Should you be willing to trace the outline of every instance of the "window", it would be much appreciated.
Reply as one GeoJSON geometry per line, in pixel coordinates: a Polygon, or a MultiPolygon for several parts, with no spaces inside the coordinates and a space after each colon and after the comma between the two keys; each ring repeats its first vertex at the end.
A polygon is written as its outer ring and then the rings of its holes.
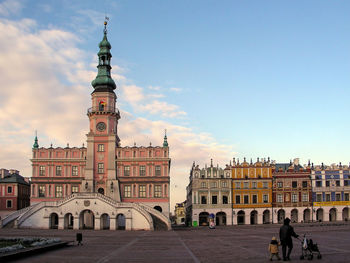
{"type": "Polygon", "coordinates": [[[240,195],[236,195],[235,198],[236,200],[236,204],[240,204],[240,195]]]}
{"type": "Polygon", "coordinates": [[[302,201],[304,202],[308,202],[309,201],[309,197],[308,193],[303,193],[302,196],[302,201]]]}
{"type": "Polygon", "coordinates": [[[212,196],[212,204],[217,204],[217,196],[215,195],[216,196],[212,196]]]}
{"type": "Polygon", "coordinates": [[[140,167],[140,176],[145,176],[146,174],[146,167],[142,165],[140,167]]]}
{"type": "Polygon", "coordinates": [[[336,194],[336,201],[341,201],[341,194],[336,194]]]}
{"type": "Polygon", "coordinates": [[[338,180],[336,180],[336,186],[340,186],[340,181],[338,180]]]}
{"type": "Polygon", "coordinates": [[[326,199],[327,202],[331,201],[331,195],[329,194],[327,194],[325,195],[326,199]]]}
{"type": "Polygon", "coordinates": [[[322,181],[316,181],[316,187],[322,187],[322,181]]]}
{"type": "Polygon", "coordinates": [[[201,196],[201,204],[207,204],[207,197],[205,196],[201,196]]]}
{"type": "Polygon", "coordinates": [[[152,153],[153,152],[149,151],[149,157],[152,157],[152,153]]]}
{"type": "Polygon", "coordinates": [[[156,167],[155,165],[155,176],[161,176],[161,166],[157,165],[156,167]]]}
{"type": "Polygon", "coordinates": [[[212,188],[216,188],[217,187],[217,183],[216,182],[212,182],[211,185],[212,188]]]}
{"type": "Polygon", "coordinates": [[[303,181],[302,183],[302,187],[305,188],[309,187],[308,186],[308,182],[307,181],[303,181]]]}
{"type": "MultiPolygon", "coordinates": [[[[78,176],[78,166],[72,166],[72,176],[78,176]]],[[[102,167],[102,171],[103,173],[103,169],[102,167]]]]}
{"type": "Polygon", "coordinates": [[[40,166],[39,169],[39,175],[41,176],[45,176],[45,167],[44,166],[40,166]]]}
{"type": "Polygon", "coordinates": [[[227,182],[222,182],[222,187],[227,187],[227,182]]]}
{"type": "Polygon", "coordinates": [[[263,196],[263,203],[268,203],[268,196],[269,195],[265,194],[263,196]]]}
{"type": "Polygon", "coordinates": [[[38,190],[38,196],[41,197],[45,197],[45,185],[39,185],[38,190]]]}
{"type": "Polygon", "coordinates": [[[322,194],[317,194],[316,197],[316,202],[322,202],[322,194]]]}
{"type": "Polygon", "coordinates": [[[136,155],[136,151],[133,151],[133,156],[135,159],[136,155]]]}
{"type": "Polygon", "coordinates": [[[74,193],[77,193],[79,191],[79,187],[77,186],[72,186],[71,190],[73,194],[74,193]]]}
{"type": "Polygon", "coordinates": [[[283,182],[277,182],[277,186],[278,188],[282,188],[283,186],[283,182]]]}
{"type": "Polygon", "coordinates": [[[56,186],[55,191],[56,189],[55,194],[55,196],[58,197],[63,197],[63,187],[61,186],[56,186]]]}
{"type": "Polygon", "coordinates": [[[224,204],[228,204],[228,198],[225,194],[223,197],[222,195],[222,203],[224,204]]]}
{"type": "Polygon", "coordinates": [[[244,195],[244,204],[248,204],[249,202],[249,196],[248,195],[244,195]]]}
{"type": "Polygon", "coordinates": [[[149,171],[148,175],[151,176],[152,176],[152,168],[153,167],[149,166],[149,171]]]}
{"type": "Polygon", "coordinates": [[[8,208],[12,208],[12,200],[7,200],[6,203],[6,207],[8,208]]]}
{"type": "Polygon", "coordinates": [[[349,193],[345,193],[344,195],[344,199],[346,199],[343,201],[349,201],[349,193]]]}
{"type": "Polygon", "coordinates": [[[297,181],[292,181],[292,188],[297,188],[297,181]]]}
{"type": "Polygon", "coordinates": [[[202,188],[205,188],[206,187],[206,183],[204,182],[202,182],[201,185],[202,188]]]}
{"type": "Polygon", "coordinates": [[[105,151],[104,146],[104,144],[98,144],[98,152],[104,152],[105,151]]]}
{"type": "Polygon", "coordinates": [[[62,174],[62,166],[56,166],[56,176],[61,176],[62,174]]]}
{"type": "Polygon", "coordinates": [[[282,203],[283,201],[283,195],[282,194],[278,194],[277,197],[277,201],[278,203],[282,203]]]}
{"type": "Polygon", "coordinates": [[[249,182],[244,182],[244,188],[249,188],[249,182]]]}
{"type": "Polygon", "coordinates": [[[129,185],[125,185],[124,188],[124,197],[131,197],[131,186],[129,185]]]}
{"type": "Polygon", "coordinates": [[[344,180],[344,186],[348,186],[348,180],[344,180]]]}
{"type": "Polygon", "coordinates": [[[146,186],[144,185],[140,185],[139,188],[139,197],[146,197],[146,186]]]}
{"type": "Polygon", "coordinates": [[[7,193],[12,193],[12,186],[8,186],[7,189],[7,193]]]}
{"type": "Polygon", "coordinates": [[[267,189],[268,187],[268,182],[263,182],[263,188],[267,189]]]}
{"type": "Polygon", "coordinates": [[[154,190],[154,197],[161,197],[161,185],[155,185],[154,190]]]}
{"type": "Polygon", "coordinates": [[[133,176],[137,176],[136,171],[136,167],[133,167],[133,176]]]}
{"type": "Polygon", "coordinates": [[[98,173],[104,173],[104,163],[98,163],[98,173]]]}
{"type": "Polygon", "coordinates": [[[252,182],[252,188],[255,189],[257,188],[257,182],[252,182]]]}
{"type": "Polygon", "coordinates": [[[257,195],[252,195],[252,203],[255,204],[257,203],[257,195]]]}
{"type": "Polygon", "coordinates": [[[329,187],[330,185],[330,181],[327,180],[326,183],[326,187],[329,187]]]}
{"type": "Polygon", "coordinates": [[[235,187],[236,189],[240,189],[241,187],[241,183],[239,182],[235,182],[235,187]]]}
{"type": "Polygon", "coordinates": [[[130,166],[124,166],[124,176],[130,176],[130,166]]]}
{"type": "Polygon", "coordinates": [[[298,195],[296,194],[292,194],[292,202],[298,202],[298,195]]]}

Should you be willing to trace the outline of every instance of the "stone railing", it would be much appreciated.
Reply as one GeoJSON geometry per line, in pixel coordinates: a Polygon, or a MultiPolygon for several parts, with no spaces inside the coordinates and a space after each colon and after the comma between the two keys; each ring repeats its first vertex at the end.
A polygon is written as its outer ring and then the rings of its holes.
{"type": "Polygon", "coordinates": [[[37,205],[38,204],[34,204],[34,205],[26,207],[22,209],[16,211],[8,215],[1,220],[0,221],[0,228],[4,227],[6,225],[17,218],[23,213],[24,213],[33,207],[37,205]]]}
{"type": "Polygon", "coordinates": [[[137,206],[139,206],[143,209],[157,217],[161,220],[167,225],[169,231],[170,229],[171,231],[171,222],[169,218],[164,215],[164,214],[157,210],[146,205],[142,204],[137,204],[137,206]]]}
{"type": "Polygon", "coordinates": [[[49,203],[54,203],[52,202],[41,202],[39,203],[34,205],[29,209],[20,215],[15,221],[14,227],[17,228],[23,221],[36,212],[41,209],[49,203]]]}

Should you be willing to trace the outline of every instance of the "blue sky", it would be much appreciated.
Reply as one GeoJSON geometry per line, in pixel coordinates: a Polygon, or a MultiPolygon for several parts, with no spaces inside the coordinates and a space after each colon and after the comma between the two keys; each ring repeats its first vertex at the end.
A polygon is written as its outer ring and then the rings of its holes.
{"type": "MultiPolygon", "coordinates": [[[[85,110],[89,105],[90,82],[96,74],[96,55],[102,35],[104,16],[109,15],[108,36],[112,46],[113,75],[119,88],[117,92],[119,106],[125,113],[119,131],[125,134],[124,144],[132,144],[135,139],[142,144],[160,137],[154,144],[160,144],[162,131],[167,128],[174,161],[173,171],[174,181],[173,189],[181,187],[182,200],[191,162],[196,161],[202,165],[212,158],[222,166],[233,157],[244,158],[270,157],[278,162],[287,162],[294,157],[300,157],[303,164],[309,159],[316,163],[349,163],[349,132],[350,65],[350,1],[67,1],[0,1],[0,22],[4,24],[2,34],[5,40],[12,31],[24,38],[15,52],[24,59],[22,64],[31,69],[30,79],[24,77],[24,69],[18,71],[16,77],[23,78],[23,87],[34,92],[40,79],[52,74],[50,88],[37,91],[43,101],[59,95],[62,103],[55,106],[50,102],[38,112],[52,111],[50,116],[27,115],[26,120],[30,119],[26,125],[0,118],[0,123],[9,127],[0,137],[2,146],[11,146],[11,142],[18,141],[17,134],[22,134],[18,147],[27,148],[21,158],[9,163],[5,156],[0,158],[2,165],[18,166],[29,173],[30,169],[29,157],[33,131],[38,128],[43,147],[52,142],[58,145],[65,144],[69,139],[73,143],[84,142],[87,125],[85,110]],[[76,125],[77,135],[44,120],[66,120],[72,118],[72,125],[76,125]],[[44,60],[46,66],[34,65],[23,45],[33,48],[33,55],[44,60]],[[71,108],[63,115],[64,105],[74,99],[76,109],[71,108]],[[181,149],[205,153],[197,155],[190,153],[181,159],[181,149]],[[61,55],[57,58],[44,49],[61,55]],[[18,163],[28,162],[22,167],[18,163]],[[136,133],[132,138],[129,131],[136,133]]],[[[17,93],[6,93],[2,86],[2,108],[12,120],[20,117],[5,107],[4,103],[17,93]]],[[[14,84],[4,72],[0,76],[9,87],[14,84]]],[[[3,60],[5,69],[7,52],[0,55],[3,60]]],[[[18,59],[10,56],[9,60],[18,59]]]]}

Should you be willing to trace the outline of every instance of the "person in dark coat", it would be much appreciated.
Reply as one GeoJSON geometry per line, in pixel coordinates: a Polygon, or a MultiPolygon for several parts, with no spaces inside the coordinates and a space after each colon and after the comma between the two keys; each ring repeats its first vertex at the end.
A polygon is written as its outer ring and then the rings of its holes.
{"type": "Polygon", "coordinates": [[[284,261],[289,260],[290,260],[290,256],[293,246],[292,236],[296,238],[299,236],[294,232],[294,231],[293,227],[289,225],[290,221],[289,217],[284,220],[284,224],[285,225],[281,226],[279,234],[280,236],[280,240],[282,247],[283,259],[284,261]],[[286,249],[288,245],[288,252],[286,255],[286,249]]]}

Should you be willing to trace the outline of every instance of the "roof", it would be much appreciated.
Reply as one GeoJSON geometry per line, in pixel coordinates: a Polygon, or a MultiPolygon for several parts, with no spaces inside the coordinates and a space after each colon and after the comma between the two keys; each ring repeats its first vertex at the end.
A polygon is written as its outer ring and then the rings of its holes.
{"type": "Polygon", "coordinates": [[[27,185],[29,185],[29,183],[25,181],[23,177],[21,175],[17,174],[11,174],[7,176],[4,176],[6,177],[0,179],[0,183],[17,183],[27,185]]]}

